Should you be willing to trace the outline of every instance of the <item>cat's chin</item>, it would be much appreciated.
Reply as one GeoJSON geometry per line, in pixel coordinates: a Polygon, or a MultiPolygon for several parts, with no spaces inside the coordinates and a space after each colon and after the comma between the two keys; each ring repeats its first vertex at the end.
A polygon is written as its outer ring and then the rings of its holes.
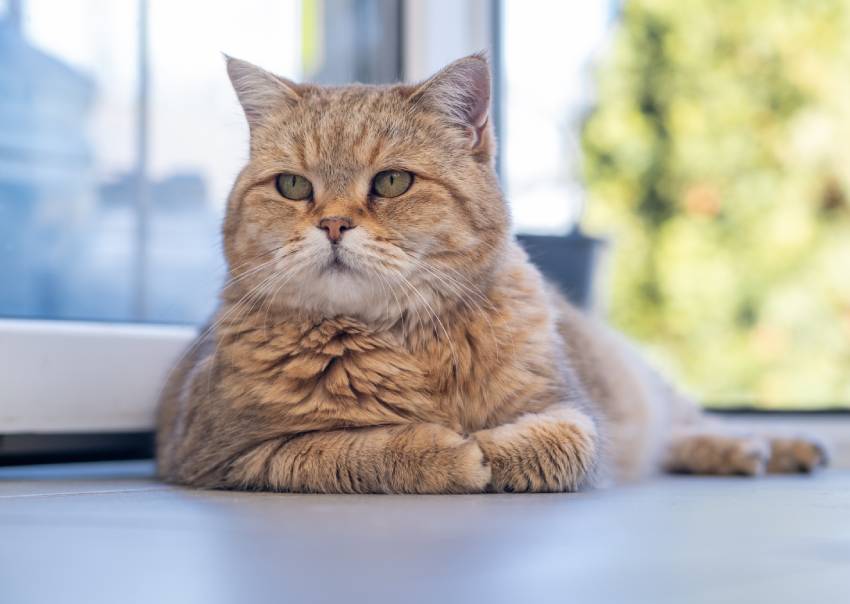
{"type": "Polygon", "coordinates": [[[312,277],[301,282],[287,301],[296,307],[323,317],[350,316],[368,322],[383,321],[398,314],[397,305],[392,298],[388,299],[386,289],[379,284],[363,270],[343,261],[336,261],[328,263],[312,277]]]}

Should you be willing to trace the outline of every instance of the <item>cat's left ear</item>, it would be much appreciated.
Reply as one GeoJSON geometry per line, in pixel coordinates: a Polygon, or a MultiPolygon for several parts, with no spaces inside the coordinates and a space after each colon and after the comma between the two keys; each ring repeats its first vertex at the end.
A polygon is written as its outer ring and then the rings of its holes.
{"type": "Polygon", "coordinates": [[[414,103],[443,114],[451,122],[468,130],[471,137],[471,144],[473,148],[481,146],[488,125],[491,88],[490,68],[485,56],[479,53],[456,60],[417,87],[409,97],[414,103]]]}
{"type": "Polygon", "coordinates": [[[276,75],[246,61],[231,57],[225,54],[225,58],[229,77],[252,130],[268,115],[297,103],[300,99],[298,85],[287,79],[276,75]]]}

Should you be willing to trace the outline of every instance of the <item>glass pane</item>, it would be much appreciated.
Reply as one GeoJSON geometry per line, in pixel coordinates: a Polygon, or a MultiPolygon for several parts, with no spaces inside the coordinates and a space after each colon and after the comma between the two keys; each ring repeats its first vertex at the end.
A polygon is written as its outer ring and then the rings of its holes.
{"type": "Polygon", "coordinates": [[[134,4],[72,1],[60,3],[34,0],[24,7],[10,2],[0,24],[0,237],[4,252],[0,257],[0,314],[23,316],[122,316],[120,297],[130,267],[120,253],[100,256],[107,267],[91,262],[92,249],[114,245],[100,223],[99,185],[114,175],[130,171],[133,163],[132,130],[135,79],[134,4]]]}
{"type": "Polygon", "coordinates": [[[850,122],[846,75],[850,70],[850,5],[841,0],[767,3],[661,0],[591,3],[505,2],[504,49],[507,82],[505,150],[508,188],[520,232],[565,232],[580,219],[584,232],[605,236],[610,254],[606,309],[613,324],[644,344],[651,355],[711,405],[785,409],[850,408],[850,160],[846,143],[850,122]]]}
{"type": "Polygon", "coordinates": [[[511,204],[516,229],[523,233],[566,233],[578,220],[583,207],[584,195],[579,176],[580,142],[580,121],[591,97],[589,59],[605,38],[612,15],[610,2],[549,2],[534,0],[530,2],[503,2],[504,72],[504,137],[503,146],[506,192],[511,204]]]}
{"type": "MultiPolygon", "coordinates": [[[[301,76],[301,12],[299,3],[264,0],[210,3],[203,0],[159,1],[150,2],[149,42],[150,100],[150,157],[149,176],[150,230],[146,250],[145,280],[140,287],[145,299],[135,302],[149,318],[161,321],[202,321],[213,308],[224,271],[219,232],[222,213],[232,183],[247,158],[247,128],[225,72],[222,52],[248,60],[298,80],[301,76]]],[[[111,185],[129,186],[128,175],[111,185]]],[[[133,215],[133,204],[125,204],[124,209],[133,215]]]]}
{"type": "Polygon", "coordinates": [[[398,6],[384,2],[242,0],[235,2],[144,0],[1,0],[0,9],[0,250],[0,316],[140,321],[202,322],[213,308],[224,270],[219,233],[221,216],[231,184],[247,157],[247,127],[226,75],[222,51],[288,76],[329,82],[390,80],[398,78],[398,6]],[[368,44],[355,34],[370,31],[368,44]]]}

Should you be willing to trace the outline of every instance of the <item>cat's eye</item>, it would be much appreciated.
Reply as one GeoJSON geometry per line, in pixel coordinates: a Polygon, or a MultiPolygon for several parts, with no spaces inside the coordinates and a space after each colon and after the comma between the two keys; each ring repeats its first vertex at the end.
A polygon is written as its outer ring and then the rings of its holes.
{"type": "Polygon", "coordinates": [[[277,176],[275,180],[275,185],[278,192],[285,198],[298,201],[310,198],[313,192],[313,188],[311,182],[303,176],[287,173],[282,173],[277,176]]]}
{"type": "Polygon", "coordinates": [[[382,197],[389,198],[396,197],[406,192],[412,184],[413,180],[413,174],[407,171],[395,170],[387,170],[378,173],[373,179],[372,192],[377,195],[382,197]]]}

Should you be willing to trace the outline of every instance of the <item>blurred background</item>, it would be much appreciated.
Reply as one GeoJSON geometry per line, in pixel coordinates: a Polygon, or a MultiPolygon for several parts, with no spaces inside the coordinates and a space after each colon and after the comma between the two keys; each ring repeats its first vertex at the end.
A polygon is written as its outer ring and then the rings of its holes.
{"type": "MultiPolygon", "coordinates": [[[[225,74],[221,52],[244,58],[290,78],[324,83],[414,81],[467,52],[488,49],[495,70],[494,119],[501,145],[499,170],[518,234],[549,235],[525,240],[576,242],[603,253],[589,254],[581,270],[593,277],[595,295],[582,299],[645,347],[649,354],[710,406],[793,410],[850,409],[850,35],[850,2],[839,0],[639,0],[579,2],[532,0],[240,0],[0,0],[0,317],[199,324],[210,314],[223,276],[219,224],[229,187],[247,156],[247,129],[225,74]]],[[[546,264],[575,264],[582,256],[549,252],[546,264]]]]}

